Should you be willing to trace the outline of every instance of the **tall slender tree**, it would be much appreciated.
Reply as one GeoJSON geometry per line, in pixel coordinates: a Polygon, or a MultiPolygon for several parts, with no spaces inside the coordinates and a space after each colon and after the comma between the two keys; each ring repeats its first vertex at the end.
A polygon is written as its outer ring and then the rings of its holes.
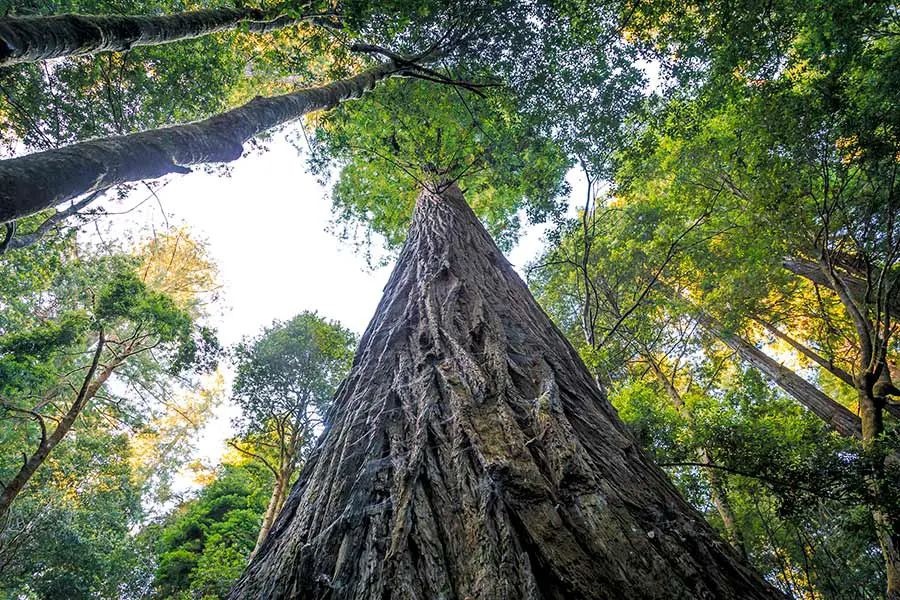
{"type": "Polygon", "coordinates": [[[295,11],[295,16],[272,14],[253,8],[217,8],[157,16],[79,15],[75,14],[29,17],[0,17],[0,67],[16,63],[37,61],[74,56],[82,56],[109,51],[127,51],[135,47],[165,44],[204,36],[244,26],[249,32],[264,33],[295,24],[304,18],[295,11]]]}
{"type": "Polygon", "coordinates": [[[274,477],[274,485],[258,535],[254,553],[265,538],[284,503],[296,472],[313,448],[316,430],[321,424],[335,390],[349,368],[356,337],[337,323],[326,321],[314,313],[304,312],[286,322],[276,322],[258,337],[245,340],[235,348],[236,376],[232,390],[233,398],[241,408],[242,416],[236,422],[240,436],[229,442],[235,449],[269,469],[274,477]]]}

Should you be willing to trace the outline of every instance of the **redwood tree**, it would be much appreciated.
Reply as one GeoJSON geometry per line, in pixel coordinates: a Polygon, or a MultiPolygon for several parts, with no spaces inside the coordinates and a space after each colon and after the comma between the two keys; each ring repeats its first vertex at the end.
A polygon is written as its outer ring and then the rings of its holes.
{"type": "Polygon", "coordinates": [[[573,349],[540,308],[467,205],[458,186],[424,192],[418,200],[410,233],[374,318],[363,337],[350,376],[337,393],[327,427],[269,535],[230,597],[234,600],[246,598],[778,598],[679,496],[662,472],[644,456],[573,349]]]}

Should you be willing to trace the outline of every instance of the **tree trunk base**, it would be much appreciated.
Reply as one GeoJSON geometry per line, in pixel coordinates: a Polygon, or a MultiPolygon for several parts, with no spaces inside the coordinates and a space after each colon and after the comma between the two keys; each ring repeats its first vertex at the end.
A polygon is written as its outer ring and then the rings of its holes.
{"type": "Polygon", "coordinates": [[[256,558],[232,592],[231,600],[268,598],[391,599],[771,599],[783,597],[766,585],[677,493],[662,472],[643,455],[573,349],[539,307],[466,204],[457,186],[421,195],[410,234],[372,323],[363,337],[351,374],[338,392],[323,435],[256,558]]]}

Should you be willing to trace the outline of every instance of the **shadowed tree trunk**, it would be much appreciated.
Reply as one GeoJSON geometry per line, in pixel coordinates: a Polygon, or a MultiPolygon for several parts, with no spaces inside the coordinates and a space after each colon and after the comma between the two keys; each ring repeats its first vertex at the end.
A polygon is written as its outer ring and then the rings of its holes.
{"type": "Polygon", "coordinates": [[[833,360],[828,359],[824,357],[780,330],[773,324],[759,317],[754,316],[750,318],[758,323],[780,340],[785,342],[802,355],[820,366],[833,375],[839,380],[855,389],[855,385],[852,375],[845,370],[836,365],[833,360]]]}
{"type": "Polygon", "coordinates": [[[454,185],[440,193],[423,193],[417,204],[413,225],[375,316],[362,339],[351,374],[336,395],[327,428],[262,547],[230,595],[232,600],[265,598],[396,599],[722,599],[779,598],[676,492],[663,473],[643,455],[571,346],[543,312],[473,214],[454,185]]]}
{"type": "Polygon", "coordinates": [[[81,195],[125,183],[158,178],[171,173],[187,173],[189,165],[230,162],[241,157],[244,142],[266,131],[302,117],[310,112],[332,108],[345,100],[358,97],[375,86],[377,82],[401,70],[391,60],[352,77],[317,87],[301,89],[291,93],[273,97],[257,97],[244,105],[201,121],[126,135],[93,140],[0,161],[0,224],[56,206],[81,195]]]}
{"type": "MultiPolygon", "coordinates": [[[[831,360],[827,359],[788,335],[782,332],[772,324],[758,317],[752,317],[753,320],[762,325],[777,338],[785,342],[802,355],[815,362],[845,384],[856,389],[856,383],[850,373],[834,364],[831,360]]],[[[900,405],[885,401],[884,410],[896,418],[900,418],[900,405]]],[[[882,372],[892,393],[897,394],[890,378],[890,373],[886,367],[882,372]]],[[[876,392],[876,396],[885,396],[876,392]]]]}
{"type": "Polygon", "coordinates": [[[258,9],[246,8],[240,9],[221,8],[178,13],[161,16],[72,15],[0,18],[0,66],[24,62],[32,62],[69,56],[82,56],[107,51],[126,51],[137,46],[159,45],[186,39],[192,39],[235,28],[243,23],[252,32],[271,31],[296,23],[297,19],[283,17],[266,21],[266,13],[258,9]]]}
{"type": "Polygon", "coordinates": [[[699,313],[694,314],[701,327],[732,349],[744,360],[771,380],[788,394],[828,424],[841,435],[861,439],[862,429],[860,418],[848,409],[825,394],[812,384],[764,353],[754,345],[738,335],[726,331],[722,325],[707,314],[699,313]]]}

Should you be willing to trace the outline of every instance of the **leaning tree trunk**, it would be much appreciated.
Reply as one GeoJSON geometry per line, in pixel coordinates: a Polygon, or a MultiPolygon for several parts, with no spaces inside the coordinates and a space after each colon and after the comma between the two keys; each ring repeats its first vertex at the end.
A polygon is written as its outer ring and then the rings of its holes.
{"type": "Polygon", "coordinates": [[[230,595],[232,599],[404,599],[757,599],[782,597],[765,584],[677,493],[666,477],[639,449],[571,346],[548,319],[467,206],[457,186],[436,193],[423,193],[417,204],[412,230],[374,318],[362,339],[351,374],[336,395],[326,429],[264,544],[230,595]]]}
{"type": "MultiPolygon", "coordinates": [[[[781,265],[787,270],[814,283],[834,290],[834,285],[823,272],[821,266],[816,262],[804,259],[784,258],[781,265]]],[[[867,285],[865,280],[848,272],[838,274],[852,297],[864,303],[867,295],[867,285]]],[[[887,305],[887,309],[892,319],[900,321],[900,295],[895,294],[887,305]]]]}
{"type": "Polygon", "coordinates": [[[232,29],[244,23],[251,32],[271,31],[297,22],[297,19],[283,17],[266,21],[267,13],[258,9],[219,8],[186,12],[160,16],[118,15],[84,15],[70,14],[51,16],[21,17],[0,17],[0,67],[15,63],[39,61],[70,56],[82,56],[108,51],[126,51],[137,46],[159,45],[203,36],[232,29]]]}
{"type": "Polygon", "coordinates": [[[771,380],[788,394],[821,419],[841,435],[847,437],[862,438],[860,418],[842,405],[822,392],[815,386],[767,355],[747,340],[736,334],[728,332],[720,323],[707,314],[698,312],[695,316],[701,327],[733,350],[744,360],[771,380]]]}
{"type": "Polygon", "coordinates": [[[190,165],[234,161],[242,155],[244,142],[266,131],[302,117],[310,112],[332,108],[345,100],[358,97],[375,86],[377,82],[397,72],[398,68],[391,60],[352,77],[317,87],[301,89],[291,93],[273,97],[257,97],[244,105],[201,121],[126,135],[93,140],[0,161],[0,224],[48,209],[81,195],[125,183],[158,178],[171,173],[187,173],[190,165]]]}

